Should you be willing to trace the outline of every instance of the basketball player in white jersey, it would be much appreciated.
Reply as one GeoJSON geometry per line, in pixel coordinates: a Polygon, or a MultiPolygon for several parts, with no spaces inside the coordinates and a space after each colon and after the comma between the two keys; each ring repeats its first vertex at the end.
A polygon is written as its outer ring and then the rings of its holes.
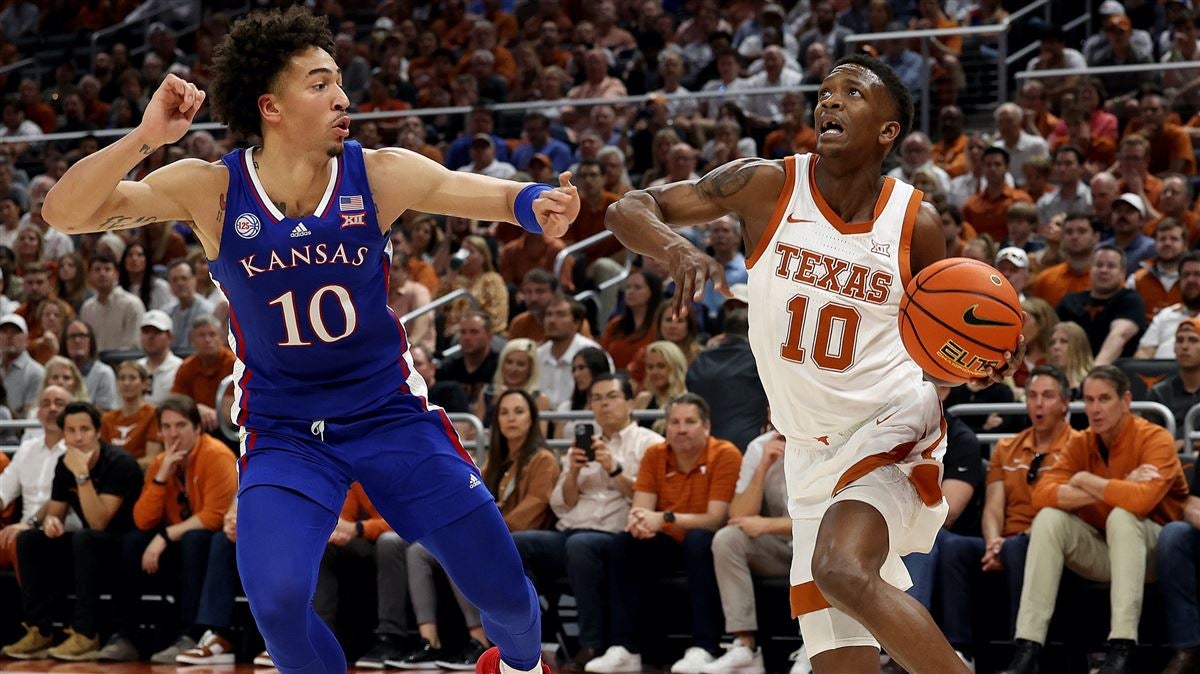
{"type": "MultiPolygon", "coordinates": [[[[935,387],[907,355],[898,337],[898,302],[910,277],[947,254],[938,214],[912,186],[881,175],[882,161],[909,130],[913,116],[911,95],[888,66],[864,56],[850,56],[837,64],[818,91],[814,126],[819,130],[818,155],[796,155],[782,160],[742,159],[718,168],[701,179],[628,193],[608,211],[606,224],[629,249],[665,263],[677,283],[676,311],[686,311],[689,298],[697,300],[708,279],[728,295],[722,267],[670,228],[707,223],[731,213],[741,218],[748,257],[750,301],[750,339],[778,429],[787,437],[786,470],[794,549],[791,599],[815,673],[879,672],[879,644],[909,672],[943,674],[968,672],[926,611],[903,591],[912,584],[899,557],[913,551],[928,551],[947,514],[939,483],[946,428],[935,387]]],[[[1017,361],[1009,353],[1005,371],[1017,361]]]]}

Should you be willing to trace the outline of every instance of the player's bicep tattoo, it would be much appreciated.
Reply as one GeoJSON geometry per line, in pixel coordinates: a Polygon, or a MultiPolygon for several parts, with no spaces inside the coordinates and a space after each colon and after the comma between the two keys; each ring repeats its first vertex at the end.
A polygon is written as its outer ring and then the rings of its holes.
{"type": "Polygon", "coordinates": [[[107,218],[97,225],[97,231],[108,231],[134,228],[144,225],[160,221],[161,218],[154,216],[140,216],[114,215],[107,218]]]}
{"type": "Polygon", "coordinates": [[[754,162],[737,165],[726,165],[707,174],[697,183],[697,188],[706,196],[712,198],[728,198],[737,194],[749,184],[761,164],[754,162]]]}

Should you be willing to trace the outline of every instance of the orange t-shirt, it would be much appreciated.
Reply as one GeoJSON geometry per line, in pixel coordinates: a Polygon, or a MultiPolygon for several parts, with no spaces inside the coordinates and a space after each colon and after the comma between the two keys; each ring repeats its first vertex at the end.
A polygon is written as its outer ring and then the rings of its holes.
{"type": "MultiPolygon", "coordinates": [[[[1176,219],[1185,227],[1190,248],[1194,248],[1200,236],[1200,227],[1198,224],[1197,215],[1195,211],[1188,210],[1183,212],[1182,216],[1176,219]]],[[[1166,215],[1145,222],[1143,229],[1143,233],[1153,239],[1158,225],[1166,215]]]]}
{"type": "MultiPolygon", "coordinates": [[[[576,218],[562,239],[569,243],[576,243],[605,230],[604,221],[608,207],[619,200],[620,196],[610,192],[602,192],[598,209],[593,210],[585,199],[581,199],[580,209],[576,218]]],[[[590,262],[602,257],[610,256],[624,249],[615,236],[602,243],[589,247],[584,252],[590,262]]]]}
{"type": "Polygon", "coordinates": [[[1090,267],[1079,273],[1074,272],[1070,267],[1068,262],[1063,262],[1047,268],[1037,275],[1028,285],[1026,289],[1027,294],[1041,298],[1055,308],[1063,297],[1070,293],[1086,290],[1091,287],[1090,272],[1090,267]]]}
{"type": "Polygon", "coordinates": [[[408,262],[407,269],[410,279],[430,290],[431,297],[436,294],[440,285],[440,280],[433,268],[430,264],[414,256],[410,256],[408,262]]]}
{"type": "Polygon", "coordinates": [[[197,445],[187,455],[184,473],[187,489],[174,474],[163,485],[154,481],[166,455],[165,451],[154,458],[146,472],[144,486],[133,510],[133,518],[137,528],[146,532],[164,523],[175,524],[185,521],[179,493],[184,490],[191,514],[199,518],[205,529],[215,531],[222,526],[225,514],[231,504],[238,487],[237,459],[229,448],[211,435],[201,432],[197,445]]]}
{"type": "Polygon", "coordinates": [[[368,541],[376,541],[380,535],[392,529],[379,513],[370,501],[360,483],[356,481],[352,483],[340,515],[341,519],[363,523],[363,538],[368,541]]]}
{"type": "Polygon", "coordinates": [[[100,433],[102,440],[115,447],[121,448],[140,459],[146,455],[146,445],[147,441],[160,442],[160,436],[155,405],[145,402],[132,416],[124,416],[122,409],[118,408],[105,413],[102,417],[100,433]]]}
{"type": "MultiPolygon", "coordinates": [[[[1149,268],[1143,268],[1136,271],[1133,276],[1134,288],[1141,297],[1145,305],[1147,323],[1153,319],[1154,315],[1163,308],[1182,302],[1181,296],[1180,283],[1176,282],[1168,292],[1165,288],[1159,278],[1150,272],[1149,268]]],[[[1152,264],[1152,261],[1147,261],[1147,264],[1152,264]]]]}
{"type": "Polygon", "coordinates": [[[932,155],[934,163],[946,171],[952,178],[965,174],[969,169],[967,159],[967,135],[960,134],[956,140],[947,146],[944,140],[934,144],[932,150],[932,155]]]}
{"type": "Polygon", "coordinates": [[[526,274],[537,267],[552,272],[557,254],[567,245],[560,239],[543,234],[541,238],[543,243],[535,253],[533,242],[538,240],[536,235],[521,236],[503,245],[500,249],[499,274],[509,283],[516,285],[521,284],[526,274]]]}
{"type": "Polygon", "coordinates": [[[608,352],[612,359],[615,368],[619,370],[626,370],[637,352],[656,340],[654,331],[648,329],[640,339],[636,339],[631,335],[624,335],[619,333],[622,316],[614,316],[608,323],[599,341],[604,350],[608,352]]]}
{"type": "Polygon", "coordinates": [[[232,373],[235,359],[233,352],[223,346],[213,363],[206,365],[201,362],[198,355],[189,356],[179,365],[171,392],[190,396],[196,403],[216,407],[216,393],[221,381],[232,373]]]}
{"type": "MultiPolygon", "coordinates": [[[[665,441],[648,447],[643,455],[634,489],[638,492],[657,494],[656,510],[662,512],[701,514],[707,512],[709,501],[732,502],[743,457],[734,444],[710,436],[701,456],[691,470],[685,473],[678,468],[674,452],[665,441]]],[[[681,543],[685,532],[668,525],[663,531],[681,543]]]]}
{"type": "Polygon", "coordinates": [[[1186,130],[1180,125],[1167,123],[1160,134],[1150,140],[1149,163],[1148,172],[1152,174],[1164,173],[1170,170],[1170,162],[1175,159],[1183,159],[1184,163],[1180,172],[1188,176],[1195,174],[1196,170],[1192,141],[1186,130]]]}
{"type": "MultiPolygon", "coordinates": [[[[1025,532],[1029,529],[1037,512],[1032,502],[1033,490],[1027,479],[1031,463],[1038,453],[1034,428],[1030,427],[1015,436],[1002,440],[996,444],[992,451],[986,480],[989,485],[995,482],[1003,482],[1005,494],[1004,522],[1001,535],[1006,537],[1025,532]]],[[[1057,460],[1058,454],[1080,433],[1064,422],[1060,431],[1051,443],[1038,472],[1052,467],[1057,460]]]]}
{"type": "Polygon", "coordinates": [[[1142,418],[1127,414],[1115,440],[1108,449],[1108,462],[1100,455],[1098,435],[1091,429],[1085,430],[1070,441],[1054,466],[1042,474],[1034,488],[1033,501],[1034,508],[1058,507],[1058,488],[1067,484],[1074,474],[1085,471],[1109,479],[1103,493],[1103,501],[1076,510],[1074,514],[1100,531],[1105,531],[1107,517],[1114,508],[1122,508],[1141,518],[1148,518],[1161,525],[1180,519],[1189,491],[1173,438],[1166,429],[1142,418]],[[1135,483],[1123,479],[1141,464],[1154,464],[1162,477],[1147,482],[1135,483]]]}
{"type": "MultiPolygon", "coordinates": [[[[1143,190],[1146,197],[1154,208],[1157,209],[1159,205],[1159,201],[1163,185],[1162,180],[1148,173],[1144,175],[1143,184],[1143,190]]],[[[1126,182],[1123,178],[1119,183],[1118,192],[1123,193],[1129,191],[1126,182]]]]}
{"type": "MultiPolygon", "coordinates": [[[[7,523],[11,517],[16,505],[14,500],[8,507],[0,512],[0,523],[7,523]]],[[[0,452],[0,472],[3,472],[5,468],[9,465],[10,460],[6,453],[0,452]]]]}
{"type": "Polygon", "coordinates": [[[963,220],[971,224],[978,234],[988,234],[996,241],[1007,240],[1007,210],[1014,203],[1021,202],[1032,203],[1032,199],[1026,192],[1004,185],[998,198],[991,198],[985,190],[969,197],[962,207],[963,220]]]}

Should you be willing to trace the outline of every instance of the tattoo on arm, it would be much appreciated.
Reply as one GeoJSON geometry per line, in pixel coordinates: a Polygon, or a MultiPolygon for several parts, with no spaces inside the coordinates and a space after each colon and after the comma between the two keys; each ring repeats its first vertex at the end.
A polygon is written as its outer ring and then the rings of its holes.
{"type": "Polygon", "coordinates": [[[740,166],[720,168],[704,176],[696,186],[706,195],[715,198],[728,198],[738,193],[750,183],[755,173],[762,164],[756,163],[749,163],[740,166]]]}
{"type": "Polygon", "coordinates": [[[127,229],[136,227],[155,222],[159,220],[156,216],[145,216],[135,217],[123,215],[114,215],[106,219],[96,227],[98,231],[110,231],[120,229],[127,229]]]}
{"type": "Polygon", "coordinates": [[[139,149],[139,151],[143,156],[151,154],[154,150],[148,144],[143,144],[139,149]]]}
{"type": "Polygon", "coordinates": [[[223,222],[226,208],[226,196],[223,192],[219,197],[219,208],[217,216],[218,223],[223,222]]]}

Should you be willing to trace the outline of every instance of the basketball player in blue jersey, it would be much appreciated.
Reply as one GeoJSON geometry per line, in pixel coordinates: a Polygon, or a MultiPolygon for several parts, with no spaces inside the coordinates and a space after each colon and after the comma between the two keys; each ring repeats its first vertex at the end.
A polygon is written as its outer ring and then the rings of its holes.
{"type": "Polygon", "coordinates": [[[496,645],[479,659],[476,670],[488,674],[540,673],[540,606],[498,509],[444,412],[426,402],[426,385],[413,367],[404,330],[387,305],[390,225],[406,210],[516,223],[529,231],[561,236],[578,213],[580,199],[564,173],[558,187],[516,183],[451,171],[419,155],[402,149],[366,150],[347,140],[350,120],[325,18],[295,8],[251,15],[237,22],[215,53],[212,108],[234,133],[262,138],[261,146],[233,152],[214,163],[189,158],[161,168],[137,183],[121,179],[148,154],[183,137],[206,97],[191,84],[169,75],[154,94],[138,127],[119,141],[73,165],[46,198],[43,215],[56,229],[73,234],[129,228],[157,221],[188,221],[209,257],[211,273],[230,301],[230,342],[237,356],[234,419],[243,428],[238,515],[238,567],[251,608],[277,669],[288,674],[346,672],[346,660],[335,638],[311,607],[319,563],[351,481],[359,480],[385,519],[408,541],[421,541],[440,561],[462,593],[481,610],[486,634],[496,645]]]}
{"type": "MultiPolygon", "coordinates": [[[[879,672],[879,645],[912,674],[966,673],[968,669],[921,605],[901,589],[911,584],[899,557],[910,551],[929,549],[946,515],[939,482],[945,427],[936,393],[901,347],[897,323],[898,304],[908,278],[947,255],[938,215],[917,190],[880,175],[883,161],[909,130],[913,115],[911,95],[887,64],[855,55],[840,60],[819,88],[815,113],[819,155],[798,155],[780,160],[742,159],[721,166],[702,178],[629,193],[608,212],[606,224],[630,250],[659,259],[676,279],[675,310],[685,310],[690,299],[698,302],[708,280],[728,295],[723,268],[671,228],[709,222],[732,213],[742,220],[750,278],[750,340],[778,428],[787,438],[785,469],[793,528],[792,603],[815,674],[879,672]]],[[[993,377],[999,380],[1024,357],[1021,347],[993,377]]],[[[656,531],[665,515],[652,512],[645,523],[656,531]]],[[[623,671],[607,667],[588,665],[589,672],[623,671]]]]}

